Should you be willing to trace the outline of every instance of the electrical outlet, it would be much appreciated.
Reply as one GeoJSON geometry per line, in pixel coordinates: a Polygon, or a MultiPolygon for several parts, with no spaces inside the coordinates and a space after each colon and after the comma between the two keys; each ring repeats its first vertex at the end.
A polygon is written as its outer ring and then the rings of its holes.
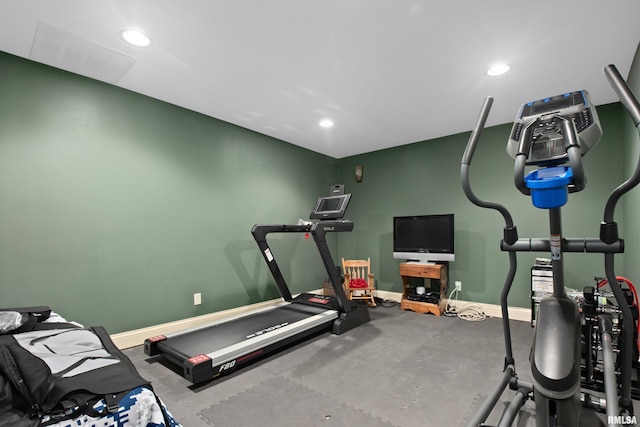
{"type": "Polygon", "coordinates": [[[201,305],[201,293],[194,293],[193,299],[194,303],[194,305],[201,305]]]}
{"type": "Polygon", "coordinates": [[[461,281],[455,281],[455,290],[457,291],[461,291],[462,284],[461,281]]]}

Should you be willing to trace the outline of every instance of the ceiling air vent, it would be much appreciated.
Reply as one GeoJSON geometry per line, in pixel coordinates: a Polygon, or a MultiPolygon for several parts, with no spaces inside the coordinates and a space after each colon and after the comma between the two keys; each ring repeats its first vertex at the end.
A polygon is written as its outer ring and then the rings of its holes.
{"type": "Polygon", "coordinates": [[[135,59],[104,47],[90,42],[75,35],[39,21],[30,54],[30,59],[55,67],[88,77],[113,84],[117,83],[131,68],[136,61],[135,59]]]}

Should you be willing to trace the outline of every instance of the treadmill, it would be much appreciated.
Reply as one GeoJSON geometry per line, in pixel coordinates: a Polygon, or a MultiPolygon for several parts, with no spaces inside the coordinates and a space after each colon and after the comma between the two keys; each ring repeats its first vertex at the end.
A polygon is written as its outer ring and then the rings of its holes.
{"type": "Polygon", "coordinates": [[[300,340],[325,331],[341,334],[370,320],[368,308],[347,299],[336,267],[326,241],[327,233],[353,231],[352,221],[342,219],[350,199],[351,194],[343,194],[343,186],[332,186],[330,196],[319,198],[310,216],[311,221],[293,225],[255,225],[251,232],[271,272],[284,301],[278,304],[175,333],[146,338],[144,345],[145,354],[162,358],[181,368],[183,377],[195,384],[212,380],[260,357],[300,340]],[[313,237],[336,296],[329,296],[305,293],[293,298],[266,240],[266,236],[272,233],[307,233],[313,237]]]}

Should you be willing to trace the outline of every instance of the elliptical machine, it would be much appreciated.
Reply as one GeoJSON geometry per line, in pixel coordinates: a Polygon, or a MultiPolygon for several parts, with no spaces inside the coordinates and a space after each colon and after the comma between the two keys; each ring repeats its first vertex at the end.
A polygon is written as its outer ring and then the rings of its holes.
{"type": "MultiPolygon", "coordinates": [[[[461,162],[461,183],[467,199],[479,207],[497,210],[506,222],[500,250],[508,252],[510,265],[501,295],[502,320],[506,352],[503,375],[499,383],[467,425],[471,427],[483,425],[495,407],[507,385],[517,393],[502,413],[498,426],[510,426],[528,399],[535,400],[536,426],[581,426],[581,404],[591,402],[590,396],[581,392],[581,318],[576,301],[564,294],[563,252],[604,253],[606,277],[622,313],[623,342],[618,385],[611,347],[604,349],[605,393],[607,420],[613,426],[634,418],[631,397],[631,373],[634,336],[633,316],[614,273],[614,255],[624,251],[623,240],[619,238],[614,215],[616,205],[621,196],[640,183],[640,162],[631,177],[612,192],[606,204],[599,238],[565,238],[562,234],[561,207],[568,201],[568,194],[584,189],[586,181],[581,159],[598,141],[602,133],[595,108],[591,104],[586,91],[578,91],[524,104],[518,113],[507,147],[507,152],[515,160],[514,181],[516,187],[522,194],[530,196],[535,207],[548,210],[550,235],[547,239],[520,239],[510,213],[503,205],[479,199],[471,189],[469,182],[469,167],[494,99],[488,96],[482,107],[478,122],[470,137],[461,162]],[[540,301],[530,359],[532,384],[518,379],[512,352],[507,300],[517,269],[517,252],[550,252],[553,280],[553,294],[540,301]],[[525,166],[539,167],[525,176],[525,166]]],[[[609,64],[603,71],[640,132],[640,104],[615,67],[609,64]]],[[[608,330],[609,324],[603,324],[603,329],[608,330]]]]}

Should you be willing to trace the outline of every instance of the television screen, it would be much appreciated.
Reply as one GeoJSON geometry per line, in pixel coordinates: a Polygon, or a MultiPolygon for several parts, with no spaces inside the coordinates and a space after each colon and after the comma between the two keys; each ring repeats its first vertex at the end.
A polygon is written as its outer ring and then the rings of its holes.
{"type": "Polygon", "coordinates": [[[422,261],[454,261],[454,214],[438,214],[436,215],[426,215],[393,217],[393,246],[394,258],[422,261]]]}

